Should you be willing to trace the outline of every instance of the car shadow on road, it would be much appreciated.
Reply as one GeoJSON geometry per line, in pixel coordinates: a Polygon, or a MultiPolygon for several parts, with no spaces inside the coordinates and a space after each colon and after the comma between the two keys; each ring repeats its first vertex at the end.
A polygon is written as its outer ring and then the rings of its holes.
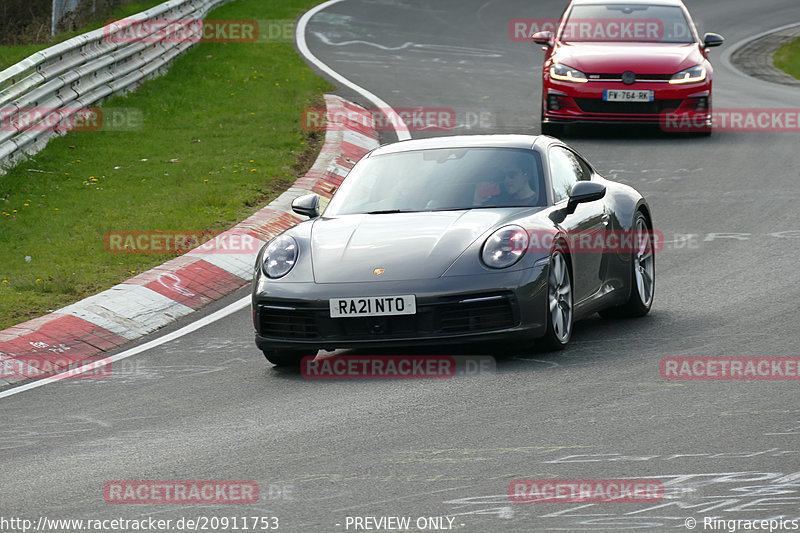
{"type": "Polygon", "coordinates": [[[508,373],[561,371],[566,368],[578,366],[582,367],[640,361],[645,347],[653,344],[646,337],[652,336],[654,325],[659,322],[660,313],[655,312],[641,319],[605,318],[595,315],[576,323],[572,339],[564,351],[540,351],[534,342],[523,344],[480,345],[468,344],[442,346],[326,351],[320,351],[314,360],[304,359],[300,368],[272,367],[264,370],[265,377],[305,381],[398,381],[406,379],[466,379],[508,373]],[[401,368],[400,361],[405,361],[406,369],[401,368]]]}
{"type": "Polygon", "coordinates": [[[565,140],[576,139],[596,140],[600,139],[629,140],[655,139],[662,140],[691,140],[695,141],[708,137],[696,132],[674,132],[664,131],[659,125],[617,124],[573,124],[567,126],[564,131],[559,137],[565,140]]]}

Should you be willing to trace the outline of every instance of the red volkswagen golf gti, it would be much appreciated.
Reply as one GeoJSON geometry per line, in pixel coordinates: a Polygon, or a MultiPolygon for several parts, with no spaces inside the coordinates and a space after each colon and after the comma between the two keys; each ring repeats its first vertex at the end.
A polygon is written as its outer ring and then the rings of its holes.
{"type": "Polygon", "coordinates": [[[572,0],[563,15],[555,35],[547,31],[535,33],[531,38],[535,43],[545,45],[546,54],[543,70],[541,132],[560,136],[566,123],[608,123],[631,122],[646,124],[659,124],[666,129],[698,131],[709,134],[712,128],[711,97],[713,69],[708,59],[708,49],[723,44],[723,37],[709,32],[701,39],[687,9],[680,0],[572,0]]]}

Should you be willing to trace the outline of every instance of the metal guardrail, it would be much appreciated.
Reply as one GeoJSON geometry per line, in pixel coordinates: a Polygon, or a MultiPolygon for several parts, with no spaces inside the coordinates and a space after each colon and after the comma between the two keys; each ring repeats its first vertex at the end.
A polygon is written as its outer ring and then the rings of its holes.
{"type": "Polygon", "coordinates": [[[163,74],[168,63],[195,43],[201,37],[169,40],[156,38],[160,29],[157,24],[147,25],[144,21],[163,20],[186,25],[186,35],[202,31],[202,27],[190,22],[203,19],[211,9],[230,0],[171,0],[164,3],[101,28],[75,37],[41,51],[0,72],[0,173],[17,164],[20,160],[41,150],[53,136],[65,134],[71,127],[71,116],[81,110],[98,103],[109,96],[131,90],[144,80],[163,74]],[[8,119],[32,109],[40,110],[41,118],[14,125],[8,119]],[[131,27],[137,28],[137,40],[109,38],[131,27]]]}

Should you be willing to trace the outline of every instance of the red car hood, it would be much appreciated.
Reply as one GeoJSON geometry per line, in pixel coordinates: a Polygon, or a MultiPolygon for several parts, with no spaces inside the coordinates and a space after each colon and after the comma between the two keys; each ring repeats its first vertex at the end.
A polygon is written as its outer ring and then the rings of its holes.
{"type": "Polygon", "coordinates": [[[553,61],[575,68],[587,74],[595,73],[604,74],[621,74],[628,70],[638,75],[647,74],[673,74],[703,63],[704,59],[696,43],[684,44],[642,43],[561,43],[553,57],[553,61]]]}

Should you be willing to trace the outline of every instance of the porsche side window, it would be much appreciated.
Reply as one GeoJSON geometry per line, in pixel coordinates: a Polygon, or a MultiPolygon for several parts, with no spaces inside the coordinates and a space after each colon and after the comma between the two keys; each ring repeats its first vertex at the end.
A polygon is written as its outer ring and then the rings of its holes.
{"type": "Polygon", "coordinates": [[[590,174],[587,167],[585,170],[578,158],[570,151],[564,148],[556,146],[549,149],[550,171],[554,197],[554,202],[557,203],[567,198],[573,186],[577,181],[589,179],[590,174]]]}
{"type": "Polygon", "coordinates": [[[591,167],[579,156],[573,152],[570,151],[569,153],[575,160],[578,169],[579,180],[584,181],[591,180],[592,172],[593,174],[591,167]]]}

